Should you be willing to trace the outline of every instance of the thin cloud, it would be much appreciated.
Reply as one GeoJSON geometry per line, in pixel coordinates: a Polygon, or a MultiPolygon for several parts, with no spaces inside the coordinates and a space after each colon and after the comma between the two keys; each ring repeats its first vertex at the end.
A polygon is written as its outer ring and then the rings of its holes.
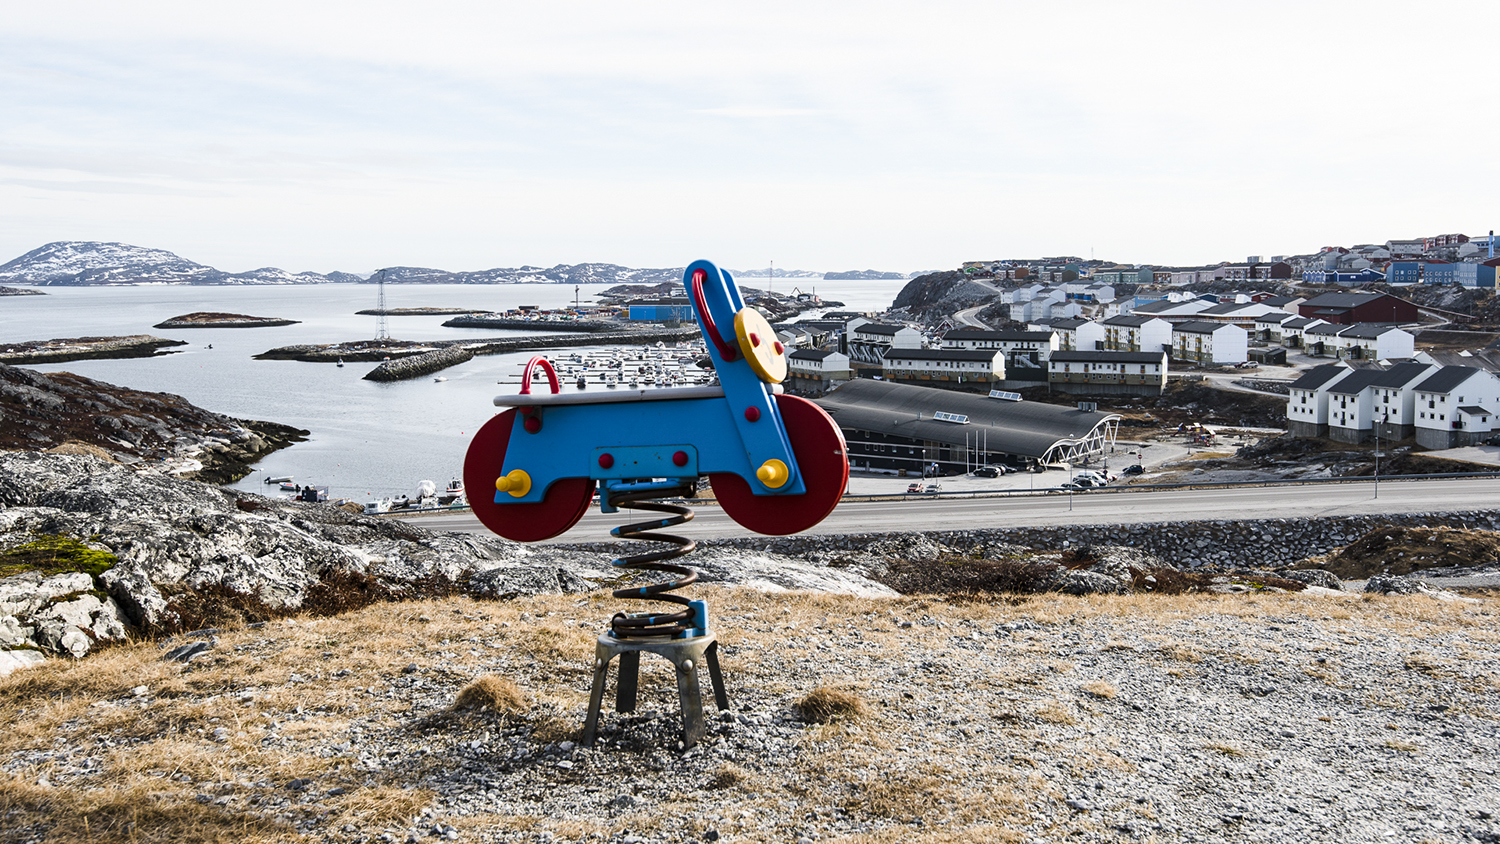
{"type": "Polygon", "coordinates": [[[695,113],[707,115],[743,119],[750,119],[815,116],[823,113],[817,109],[799,108],[785,108],[754,106],[728,106],[724,107],[701,109],[696,109],[695,113]]]}

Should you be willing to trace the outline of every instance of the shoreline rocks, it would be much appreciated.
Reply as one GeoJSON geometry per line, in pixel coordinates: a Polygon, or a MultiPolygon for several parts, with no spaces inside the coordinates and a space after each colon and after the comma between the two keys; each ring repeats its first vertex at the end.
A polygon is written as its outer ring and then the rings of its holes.
{"type": "Polygon", "coordinates": [[[307,431],[271,422],[239,420],[199,408],[177,395],[132,390],[65,372],[44,373],[0,363],[0,449],[83,453],[133,466],[152,467],[168,473],[215,483],[229,483],[251,472],[250,464],[271,452],[307,438],[307,431]]]}

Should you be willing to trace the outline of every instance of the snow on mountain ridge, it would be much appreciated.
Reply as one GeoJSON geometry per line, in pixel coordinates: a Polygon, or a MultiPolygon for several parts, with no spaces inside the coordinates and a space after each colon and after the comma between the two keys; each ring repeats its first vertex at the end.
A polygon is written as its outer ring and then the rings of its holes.
{"type": "MultiPolygon", "coordinates": [[[[249,284],[374,283],[382,277],[379,272],[363,277],[348,273],[292,272],[269,266],[238,273],[230,273],[183,258],[169,251],[112,242],[84,242],[62,241],[46,244],[0,266],[0,283],[70,286],[152,284],[239,285],[249,284]]],[[[559,264],[552,267],[526,266],[457,272],[434,268],[397,266],[384,269],[385,282],[399,283],[492,284],[496,283],[651,284],[681,281],[683,268],[631,268],[608,263],[589,262],[571,265],[559,264]]],[[[777,279],[817,277],[822,275],[793,270],[777,270],[777,279]]],[[[756,272],[733,273],[743,280],[754,280],[756,272]]]]}

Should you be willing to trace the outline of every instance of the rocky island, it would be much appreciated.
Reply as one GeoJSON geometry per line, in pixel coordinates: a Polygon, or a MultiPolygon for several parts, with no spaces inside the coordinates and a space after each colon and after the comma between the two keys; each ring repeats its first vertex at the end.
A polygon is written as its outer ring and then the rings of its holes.
{"type": "Polygon", "coordinates": [[[222,483],[234,482],[251,471],[249,464],[271,452],[306,438],[309,432],[271,422],[236,419],[199,408],[178,395],[132,390],[66,372],[47,374],[0,363],[0,450],[52,451],[91,454],[114,463],[159,471],[173,476],[222,483]]]}
{"type": "Polygon", "coordinates": [[[145,335],[114,337],[87,337],[0,343],[0,363],[15,365],[68,362],[82,360],[153,357],[163,348],[187,345],[185,341],[171,340],[145,335]]]}
{"type": "Polygon", "coordinates": [[[0,296],[19,295],[47,295],[42,291],[31,289],[27,289],[4,286],[0,286],[0,296]]]}
{"type": "Polygon", "coordinates": [[[301,321],[287,319],[212,312],[196,312],[173,317],[152,327],[159,329],[209,328],[247,328],[284,326],[297,324],[301,321]]]}

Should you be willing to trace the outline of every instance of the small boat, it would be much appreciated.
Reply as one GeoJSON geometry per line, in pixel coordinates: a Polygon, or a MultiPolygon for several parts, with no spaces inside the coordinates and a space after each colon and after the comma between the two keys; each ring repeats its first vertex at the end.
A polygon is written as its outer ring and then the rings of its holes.
{"type": "Polygon", "coordinates": [[[301,489],[300,485],[288,481],[281,483],[279,488],[283,491],[300,491],[301,489]]]}
{"type": "Polygon", "coordinates": [[[344,365],[344,363],[341,358],[337,360],[336,365],[338,368],[342,368],[344,365]]]}
{"type": "Polygon", "coordinates": [[[437,496],[437,500],[440,505],[452,505],[465,503],[465,487],[462,480],[455,478],[450,481],[443,492],[437,496]]]}
{"type": "Polygon", "coordinates": [[[293,476],[272,476],[266,478],[264,482],[267,484],[272,484],[287,483],[292,481],[293,476]]]}
{"type": "Polygon", "coordinates": [[[585,376],[580,376],[577,380],[577,388],[581,390],[586,388],[587,385],[585,376]]]}
{"type": "Polygon", "coordinates": [[[376,501],[364,504],[364,514],[370,515],[386,513],[391,510],[393,502],[391,498],[383,498],[376,501]]]}
{"type": "Polygon", "coordinates": [[[434,381],[439,383],[444,382],[449,379],[444,376],[438,376],[433,379],[434,381]]]}

